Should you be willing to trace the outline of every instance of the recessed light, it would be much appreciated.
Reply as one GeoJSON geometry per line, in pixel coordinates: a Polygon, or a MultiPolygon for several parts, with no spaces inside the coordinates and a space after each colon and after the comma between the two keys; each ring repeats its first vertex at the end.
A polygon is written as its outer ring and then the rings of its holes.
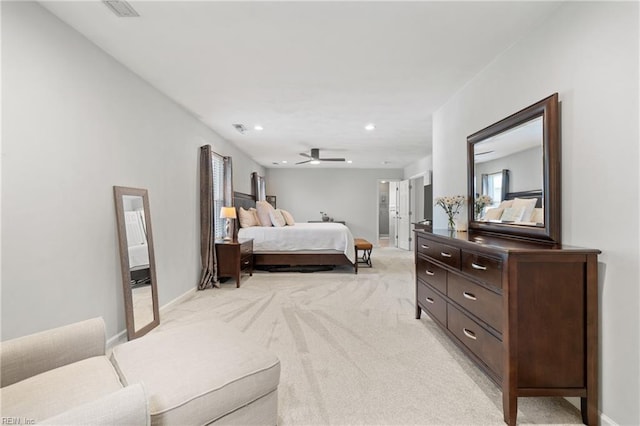
{"type": "Polygon", "coordinates": [[[366,125],[365,128],[367,131],[371,131],[375,129],[376,128],[374,124],[372,123],[370,123],[366,125]]]}
{"type": "Polygon", "coordinates": [[[287,164],[287,161],[285,160],[282,161],[283,164],[287,164]]]}
{"type": "Polygon", "coordinates": [[[263,130],[263,126],[262,126],[258,124],[259,125],[255,125],[254,128],[254,130],[258,131],[262,131],[263,130]]]}
{"type": "Polygon", "coordinates": [[[351,160],[347,160],[348,165],[349,164],[352,164],[353,161],[351,160]]]}

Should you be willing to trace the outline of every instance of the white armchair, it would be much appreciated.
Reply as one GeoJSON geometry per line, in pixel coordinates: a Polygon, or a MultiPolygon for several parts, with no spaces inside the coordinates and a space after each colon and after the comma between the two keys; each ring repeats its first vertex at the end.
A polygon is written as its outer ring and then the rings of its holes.
{"type": "Polygon", "coordinates": [[[42,423],[50,424],[135,425],[149,425],[150,421],[147,399],[143,386],[139,384],[123,387],[116,371],[106,355],[105,325],[102,319],[97,318],[0,343],[0,416],[19,420],[19,424],[42,423]]]}

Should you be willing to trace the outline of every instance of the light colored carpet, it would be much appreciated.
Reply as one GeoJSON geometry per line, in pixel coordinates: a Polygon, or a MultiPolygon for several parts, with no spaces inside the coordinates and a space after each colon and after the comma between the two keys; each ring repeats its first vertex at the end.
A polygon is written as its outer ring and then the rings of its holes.
{"type": "MultiPolygon", "coordinates": [[[[413,253],[391,248],[375,248],[373,252],[373,269],[361,268],[357,276],[351,268],[341,267],[329,272],[301,273],[278,273],[256,272],[253,277],[243,276],[240,289],[232,281],[217,289],[200,291],[191,299],[176,307],[161,319],[161,329],[189,322],[215,317],[242,331],[277,355],[283,364],[279,392],[279,425],[338,425],[355,424],[380,425],[503,424],[501,394],[498,388],[464,356],[461,352],[424,313],[421,320],[415,320],[414,295],[413,253]]],[[[579,412],[562,398],[519,398],[519,424],[581,424],[579,412]]]]}

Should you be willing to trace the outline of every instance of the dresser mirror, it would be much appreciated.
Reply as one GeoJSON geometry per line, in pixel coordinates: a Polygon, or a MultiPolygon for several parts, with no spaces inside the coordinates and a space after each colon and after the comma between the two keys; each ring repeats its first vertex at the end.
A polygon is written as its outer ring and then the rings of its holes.
{"type": "Polygon", "coordinates": [[[561,197],[558,93],[556,93],[516,113],[469,136],[468,141],[468,211],[469,229],[497,234],[504,234],[515,237],[559,243],[561,238],[560,207],[561,197]]]}
{"type": "Polygon", "coordinates": [[[114,193],[122,278],[125,307],[127,334],[129,340],[142,336],[159,324],[159,314],[155,263],[148,194],[147,190],[142,189],[114,186],[114,193]]]}

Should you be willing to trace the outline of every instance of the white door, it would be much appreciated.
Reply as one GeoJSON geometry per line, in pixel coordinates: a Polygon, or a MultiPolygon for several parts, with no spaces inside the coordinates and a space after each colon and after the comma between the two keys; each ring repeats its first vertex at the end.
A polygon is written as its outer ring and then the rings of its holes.
{"type": "Polygon", "coordinates": [[[411,233],[410,229],[411,225],[410,196],[410,185],[409,180],[404,180],[399,183],[398,188],[398,207],[397,205],[398,217],[397,224],[398,248],[410,250],[411,246],[410,241],[411,233]]]}
{"type": "Polygon", "coordinates": [[[397,240],[397,214],[398,182],[389,182],[389,240],[390,246],[397,247],[398,243],[397,240]]]}

